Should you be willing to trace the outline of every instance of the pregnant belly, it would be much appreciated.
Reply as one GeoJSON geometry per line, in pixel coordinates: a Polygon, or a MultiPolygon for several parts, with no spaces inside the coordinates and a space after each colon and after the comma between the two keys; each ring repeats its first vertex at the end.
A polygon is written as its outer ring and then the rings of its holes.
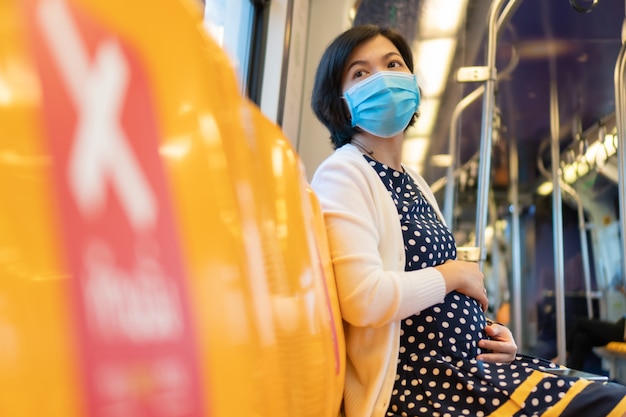
{"type": "Polygon", "coordinates": [[[484,330],[486,323],[484,314],[478,302],[474,299],[458,292],[452,292],[447,295],[442,303],[433,306],[403,321],[403,342],[415,345],[422,354],[429,356],[447,356],[458,359],[472,359],[481,352],[477,344],[479,340],[486,338],[484,330]]]}

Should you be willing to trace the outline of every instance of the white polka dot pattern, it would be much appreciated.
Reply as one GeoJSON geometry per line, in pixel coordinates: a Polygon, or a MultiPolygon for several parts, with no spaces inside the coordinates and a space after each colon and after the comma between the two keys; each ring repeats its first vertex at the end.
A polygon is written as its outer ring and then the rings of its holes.
{"type": "MultiPolygon", "coordinates": [[[[397,374],[386,417],[405,416],[409,417],[422,416],[444,417],[463,416],[487,416],[511,400],[510,396],[534,371],[557,366],[549,361],[521,355],[511,364],[495,364],[475,360],[481,351],[477,342],[485,337],[485,317],[479,305],[475,300],[457,292],[450,292],[444,301],[402,321],[397,374]]],[[[441,222],[433,209],[409,175],[391,168],[365,156],[381,178],[396,206],[405,242],[406,259],[405,270],[414,270],[438,265],[456,257],[456,246],[452,234],[441,222]]],[[[541,415],[559,401],[576,380],[572,378],[560,377],[545,373],[539,383],[532,388],[514,417],[541,415]]],[[[626,388],[612,388],[614,404],[626,394],[626,388]]],[[[576,411],[569,415],[578,415],[576,411]]]]}

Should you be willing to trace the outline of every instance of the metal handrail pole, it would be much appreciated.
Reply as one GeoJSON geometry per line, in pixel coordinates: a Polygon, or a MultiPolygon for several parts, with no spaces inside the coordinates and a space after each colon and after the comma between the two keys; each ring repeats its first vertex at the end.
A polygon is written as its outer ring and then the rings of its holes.
{"type": "Polygon", "coordinates": [[[576,191],[566,183],[560,180],[560,185],[562,189],[575,199],[577,206],[578,223],[581,247],[581,257],[583,265],[583,273],[585,288],[585,292],[588,314],[588,318],[593,318],[592,294],[591,283],[590,262],[588,248],[588,239],[586,231],[586,225],[582,201],[580,197],[576,191]]]}
{"type": "MultiPolygon", "coordinates": [[[[485,85],[483,84],[466,96],[456,105],[451,118],[451,127],[449,133],[449,148],[448,153],[451,158],[451,162],[447,169],[446,176],[444,181],[446,186],[444,198],[444,218],[449,227],[452,227],[453,215],[453,209],[455,204],[454,197],[454,179],[458,173],[457,167],[459,163],[457,156],[458,134],[458,120],[465,109],[485,93],[485,85]]],[[[496,37],[499,36],[506,23],[517,8],[522,0],[512,0],[506,5],[499,17],[497,21],[496,37]]],[[[497,77],[496,81],[512,72],[519,62],[519,55],[514,49],[514,53],[510,62],[497,77]]]]}
{"type": "Polygon", "coordinates": [[[554,276],[555,282],[555,294],[557,337],[557,354],[559,362],[564,363],[566,356],[566,334],[565,311],[564,282],[564,263],[562,209],[562,202],[560,174],[560,146],[559,141],[560,133],[560,126],[556,69],[556,63],[553,58],[550,63],[550,121],[551,143],[552,177],[553,188],[552,197],[553,219],[553,232],[554,262],[555,272],[554,276]]]}
{"type": "Polygon", "coordinates": [[[519,197],[519,158],[516,138],[512,138],[512,145],[509,152],[510,158],[510,164],[509,168],[510,176],[509,196],[512,209],[511,213],[511,268],[512,274],[511,281],[510,302],[512,309],[512,328],[513,334],[518,346],[524,346],[522,316],[521,263],[520,220],[519,197]]]}
{"type": "MultiPolygon", "coordinates": [[[[626,197],[624,191],[624,187],[626,183],[626,148],[624,138],[626,126],[626,111],[624,102],[626,95],[624,88],[624,81],[626,65],[626,18],[622,27],[622,32],[621,36],[622,44],[618,57],[616,65],[614,78],[615,90],[615,104],[617,139],[617,158],[618,172],[619,214],[620,218],[622,251],[626,253],[626,197]]],[[[621,265],[622,285],[626,288],[626,256],[621,257],[622,264],[621,265]]]]}
{"type": "Polygon", "coordinates": [[[480,149],[480,159],[478,175],[477,217],[475,235],[475,246],[479,248],[480,253],[479,260],[479,268],[484,271],[484,264],[486,259],[485,240],[484,230],[487,224],[487,207],[489,192],[489,185],[491,166],[491,154],[493,130],[493,119],[495,104],[495,94],[496,72],[495,64],[496,58],[497,24],[497,17],[502,6],[503,0],[494,0],[491,5],[489,12],[487,58],[487,67],[489,72],[489,76],[485,83],[485,91],[483,99],[483,105],[480,149]]]}
{"type": "Polygon", "coordinates": [[[447,169],[445,194],[444,199],[444,210],[443,215],[448,227],[452,227],[454,200],[454,180],[456,168],[458,164],[457,151],[457,137],[458,121],[461,114],[467,107],[484,94],[485,86],[481,85],[461,100],[456,106],[451,118],[451,124],[449,136],[449,154],[451,157],[451,162],[447,169]]]}

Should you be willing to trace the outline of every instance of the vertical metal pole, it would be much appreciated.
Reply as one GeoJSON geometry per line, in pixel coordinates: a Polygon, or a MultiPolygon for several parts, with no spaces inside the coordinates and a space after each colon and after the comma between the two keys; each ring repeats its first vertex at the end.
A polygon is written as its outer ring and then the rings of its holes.
{"type": "Polygon", "coordinates": [[[511,230],[512,272],[510,302],[512,307],[512,314],[513,334],[518,346],[524,346],[522,332],[522,306],[521,275],[521,245],[519,197],[519,159],[517,145],[517,138],[513,137],[511,143],[509,154],[509,172],[510,178],[509,197],[512,209],[511,214],[511,230]]]}
{"type": "Polygon", "coordinates": [[[458,142],[458,120],[463,110],[480,97],[485,91],[484,84],[476,89],[461,100],[456,106],[451,119],[451,124],[449,136],[449,154],[451,157],[451,162],[447,169],[445,194],[444,201],[444,208],[443,215],[448,227],[452,228],[453,224],[453,210],[455,203],[454,199],[455,177],[455,172],[458,165],[459,165],[457,144],[458,142]]]}
{"type": "MultiPolygon", "coordinates": [[[[454,181],[456,168],[459,163],[457,159],[457,124],[459,116],[464,109],[482,95],[485,94],[483,105],[483,121],[480,153],[482,165],[479,170],[479,183],[475,246],[480,249],[479,266],[483,269],[486,256],[484,248],[484,226],[486,222],[487,211],[485,205],[488,201],[489,189],[490,165],[493,112],[495,105],[495,86],[497,82],[495,63],[495,42],[506,23],[515,12],[522,0],[509,0],[499,16],[498,11],[501,6],[501,1],[492,2],[489,12],[489,46],[487,64],[491,76],[489,80],[467,96],[458,104],[453,113],[449,141],[449,151],[452,161],[447,171],[444,210],[444,217],[448,225],[452,226],[454,203],[454,181]]],[[[521,278],[521,272],[519,248],[519,211],[514,213],[512,241],[517,243],[517,250],[514,249],[513,273],[514,277],[511,299],[515,300],[513,314],[514,330],[514,336],[518,344],[522,346],[521,278]]],[[[519,57],[515,53],[509,65],[500,75],[511,72],[517,65],[519,57]]],[[[518,211],[518,203],[513,205],[518,211]]],[[[514,172],[517,177],[517,164],[514,172]]]]}
{"type": "Polygon", "coordinates": [[[556,69],[556,64],[553,59],[550,63],[550,119],[551,141],[552,177],[553,189],[552,199],[553,209],[553,226],[555,281],[555,294],[557,329],[557,353],[559,362],[565,364],[566,352],[565,340],[566,341],[565,317],[563,243],[562,206],[562,200],[560,184],[560,158],[559,135],[560,126],[556,69]]]}
{"type": "MultiPolygon", "coordinates": [[[[618,56],[614,75],[617,137],[618,174],[619,206],[619,214],[621,222],[621,228],[622,252],[626,254],[626,197],[624,191],[626,176],[626,147],[624,141],[626,122],[625,103],[626,93],[624,89],[624,82],[626,63],[625,64],[626,54],[626,18],[622,27],[622,46],[618,56]]],[[[626,256],[622,256],[621,260],[622,262],[622,285],[626,286],[626,256]]]]}
{"type": "MultiPolygon", "coordinates": [[[[448,227],[452,228],[454,202],[454,181],[456,174],[456,170],[459,165],[457,144],[458,146],[458,120],[461,114],[467,107],[485,93],[485,85],[483,84],[462,99],[456,106],[451,119],[451,126],[449,134],[449,149],[448,153],[451,158],[451,163],[448,167],[446,175],[446,187],[445,191],[443,215],[448,227]]],[[[505,7],[496,22],[494,43],[507,22],[514,13],[522,0],[510,0],[505,7]]],[[[503,76],[513,71],[518,62],[518,56],[515,54],[508,66],[499,76],[503,76]]],[[[495,67],[495,58],[494,60],[494,69],[495,67]]]]}
{"type": "Polygon", "coordinates": [[[586,225],[582,201],[577,192],[564,181],[560,181],[560,187],[576,201],[577,205],[578,223],[581,248],[581,256],[583,267],[583,273],[585,288],[586,301],[588,312],[588,318],[592,318],[593,316],[592,294],[591,287],[591,280],[590,265],[588,247],[588,240],[586,230],[586,225]]]}
{"type": "Polygon", "coordinates": [[[486,259],[485,238],[484,232],[487,225],[487,206],[489,199],[489,184],[491,169],[491,156],[492,140],[493,118],[495,102],[496,66],[495,68],[496,55],[497,17],[503,2],[502,0],[494,0],[490,7],[488,25],[487,66],[490,74],[488,79],[485,83],[485,91],[483,101],[480,153],[480,160],[478,176],[477,214],[476,231],[476,239],[475,246],[479,248],[480,252],[479,265],[480,269],[484,270],[484,263],[486,259]]]}
{"type": "Polygon", "coordinates": [[[287,93],[287,83],[289,67],[289,61],[290,59],[293,27],[294,0],[288,0],[287,5],[285,29],[283,48],[283,57],[281,73],[282,75],[281,80],[276,122],[279,126],[283,127],[283,121],[285,101],[286,101],[285,97],[287,93]]]}
{"type": "Polygon", "coordinates": [[[585,291],[588,314],[588,318],[592,319],[594,314],[593,309],[591,283],[590,263],[589,259],[588,244],[586,225],[582,203],[582,202],[578,196],[576,197],[578,212],[578,218],[581,248],[581,257],[583,265],[583,270],[585,286],[585,291]]]}

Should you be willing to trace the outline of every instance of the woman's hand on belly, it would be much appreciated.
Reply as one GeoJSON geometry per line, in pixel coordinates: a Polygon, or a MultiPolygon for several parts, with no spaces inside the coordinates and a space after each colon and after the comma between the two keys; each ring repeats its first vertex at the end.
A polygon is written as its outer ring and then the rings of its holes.
{"type": "Polygon", "coordinates": [[[502,363],[509,363],[514,360],[517,351],[517,347],[511,331],[506,326],[495,323],[485,327],[485,332],[489,338],[478,341],[479,348],[490,353],[483,353],[477,356],[477,360],[482,360],[487,362],[502,363]]]}
{"type": "Polygon", "coordinates": [[[478,301],[484,311],[486,311],[488,304],[487,294],[484,284],[484,276],[477,263],[457,260],[449,260],[444,263],[435,267],[442,275],[446,284],[446,294],[455,291],[464,294],[478,301]]]}

